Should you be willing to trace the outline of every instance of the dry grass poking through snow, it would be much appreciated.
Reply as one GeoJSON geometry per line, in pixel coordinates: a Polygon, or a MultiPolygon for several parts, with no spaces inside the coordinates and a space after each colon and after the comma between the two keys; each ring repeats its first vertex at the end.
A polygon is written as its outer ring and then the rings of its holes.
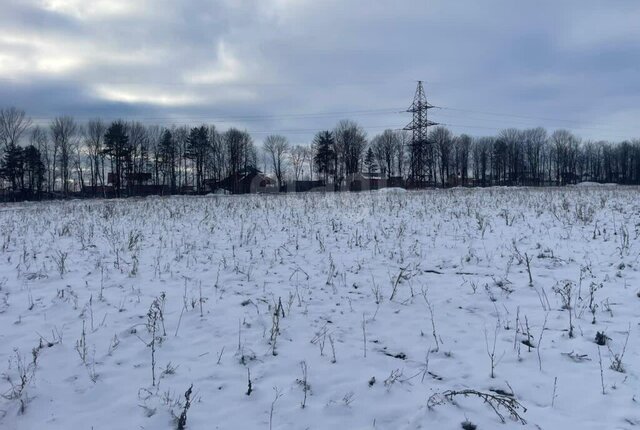
{"type": "Polygon", "coordinates": [[[584,187],[557,189],[491,189],[224,197],[180,197],[114,201],[82,201],[5,205],[0,210],[0,427],[10,429],[173,429],[281,429],[370,428],[374,429],[544,428],[604,429],[640,427],[640,276],[640,194],[637,188],[584,187]]]}

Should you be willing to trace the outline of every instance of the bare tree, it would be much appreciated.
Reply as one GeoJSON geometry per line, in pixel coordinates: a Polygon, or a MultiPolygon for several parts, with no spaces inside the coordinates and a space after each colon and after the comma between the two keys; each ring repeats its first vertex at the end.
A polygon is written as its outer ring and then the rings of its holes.
{"type": "Polygon", "coordinates": [[[258,160],[258,164],[263,172],[265,172],[269,171],[269,166],[271,166],[271,156],[265,149],[258,154],[259,159],[258,160]]]}
{"type": "Polygon", "coordinates": [[[480,186],[487,186],[490,180],[487,176],[490,171],[491,151],[494,143],[494,139],[490,137],[483,137],[474,140],[472,155],[473,163],[473,172],[475,180],[478,181],[480,186]]]}
{"type": "MultiPolygon", "coordinates": [[[[313,174],[315,165],[314,161],[314,157],[315,151],[312,144],[311,146],[303,146],[303,150],[305,155],[304,159],[306,160],[308,167],[309,174],[309,178],[312,182],[314,177],[313,174]]],[[[303,173],[304,175],[304,171],[303,169],[303,173]]]]}
{"type": "Polygon", "coordinates": [[[397,167],[396,172],[398,176],[403,176],[404,174],[406,154],[407,148],[409,144],[411,138],[409,132],[405,130],[397,131],[398,140],[398,144],[396,148],[396,159],[397,167]]]}
{"type": "Polygon", "coordinates": [[[225,163],[225,153],[223,149],[223,140],[215,126],[211,125],[209,128],[209,146],[210,150],[206,162],[208,173],[208,177],[218,182],[221,178],[225,163]]]}
{"type": "Polygon", "coordinates": [[[361,163],[364,152],[367,145],[366,134],[360,125],[350,120],[341,120],[337,125],[334,132],[335,136],[337,153],[340,164],[344,164],[344,171],[345,175],[351,175],[360,171],[361,163]]]}
{"type": "Polygon", "coordinates": [[[291,149],[290,154],[291,164],[293,168],[294,176],[296,181],[300,180],[304,168],[304,164],[307,160],[309,154],[308,147],[297,145],[291,149]]]}
{"type": "Polygon", "coordinates": [[[472,142],[472,138],[465,134],[463,134],[455,140],[455,152],[456,172],[460,179],[463,186],[467,185],[467,180],[469,172],[469,162],[472,142]]]}
{"type": "Polygon", "coordinates": [[[39,126],[36,126],[32,128],[30,135],[30,144],[36,148],[40,152],[43,164],[44,164],[46,178],[44,178],[47,182],[48,190],[51,191],[51,159],[50,142],[48,138],[46,130],[39,126]]]}
{"type": "Polygon", "coordinates": [[[388,179],[391,178],[394,168],[394,161],[396,156],[397,156],[401,138],[398,133],[392,130],[385,130],[382,134],[374,137],[371,142],[371,147],[380,167],[382,175],[386,175],[388,179]]]}
{"type": "MultiPolygon", "coordinates": [[[[70,167],[69,169],[70,158],[73,153],[73,148],[77,141],[76,141],[79,129],[77,124],[70,116],[62,116],[54,119],[50,126],[51,133],[54,144],[54,161],[57,155],[60,168],[61,189],[64,195],[68,195],[70,179],[70,167]]],[[[54,183],[56,179],[55,174],[55,164],[54,167],[54,183]]]]}
{"type": "MultiPolygon", "coordinates": [[[[80,187],[80,190],[84,189],[84,167],[86,164],[87,158],[87,149],[85,145],[81,145],[76,141],[77,144],[72,145],[73,155],[73,165],[76,171],[77,177],[78,182],[80,187]]],[[[86,132],[85,127],[79,126],[78,131],[78,136],[83,136],[86,140],[86,132]]]]}
{"type": "Polygon", "coordinates": [[[162,130],[160,126],[154,125],[147,127],[147,131],[149,143],[150,157],[150,165],[149,167],[152,171],[153,184],[160,185],[160,177],[162,161],[161,152],[161,146],[162,130]]]}
{"type": "Polygon", "coordinates": [[[555,166],[556,184],[558,185],[572,182],[571,174],[574,170],[579,142],[577,138],[568,130],[560,129],[554,132],[550,139],[552,146],[553,157],[555,166]]]}
{"type": "Polygon", "coordinates": [[[149,163],[149,150],[150,142],[147,128],[141,122],[132,122],[127,125],[127,130],[129,137],[130,153],[125,165],[125,175],[131,179],[126,182],[130,193],[133,193],[133,186],[137,185],[141,185],[145,177],[143,173],[149,163]]]}
{"type": "Polygon", "coordinates": [[[189,132],[188,127],[183,125],[174,129],[172,132],[175,145],[177,149],[178,163],[178,183],[180,187],[188,185],[187,166],[187,157],[185,157],[187,151],[189,132]]]}
{"type": "Polygon", "coordinates": [[[526,177],[531,183],[527,185],[539,185],[540,181],[543,152],[547,139],[547,133],[545,129],[541,127],[537,127],[537,128],[525,130],[523,133],[525,149],[526,165],[526,177]]]}
{"type": "Polygon", "coordinates": [[[25,111],[13,107],[5,109],[0,109],[0,142],[4,145],[5,149],[8,149],[12,146],[17,145],[22,135],[31,125],[31,119],[27,118],[25,111]]]}
{"type": "Polygon", "coordinates": [[[251,135],[245,130],[242,135],[242,165],[245,171],[247,171],[257,166],[257,151],[253,142],[251,135]]]}
{"type": "Polygon", "coordinates": [[[89,121],[86,126],[85,133],[85,143],[90,163],[91,183],[95,190],[98,185],[104,186],[104,136],[106,131],[106,127],[102,121],[98,119],[94,119],[89,121]]]}
{"type": "Polygon", "coordinates": [[[290,149],[290,145],[286,137],[279,135],[270,135],[266,137],[263,146],[264,150],[269,156],[271,160],[274,173],[278,182],[279,187],[282,187],[284,171],[286,170],[286,165],[287,155],[290,149]]]}
{"type": "Polygon", "coordinates": [[[442,187],[446,185],[448,177],[449,177],[451,156],[453,141],[452,133],[444,127],[438,126],[429,134],[429,139],[435,146],[435,150],[437,151],[438,159],[439,174],[442,187]]]}
{"type": "Polygon", "coordinates": [[[224,142],[225,152],[225,157],[228,174],[232,179],[233,183],[233,187],[232,191],[236,193],[240,192],[240,173],[256,167],[257,159],[257,155],[251,137],[248,132],[239,130],[235,128],[231,128],[224,133],[222,138],[224,142]]]}
{"type": "Polygon", "coordinates": [[[522,147],[523,133],[519,130],[514,128],[510,128],[501,131],[498,137],[498,141],[502,143],[502,150],[503,162],[505,167],[504,171],[505,179],[508,185],[517,185],[521,177],[524,170],[524,160],[522,147]]]}

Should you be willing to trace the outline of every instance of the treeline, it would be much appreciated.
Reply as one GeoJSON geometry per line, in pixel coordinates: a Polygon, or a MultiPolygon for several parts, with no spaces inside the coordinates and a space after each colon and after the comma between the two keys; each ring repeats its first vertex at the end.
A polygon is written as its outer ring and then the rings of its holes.
{"type": "Polygon", "coordinates": [[[205,182],[209,183],[257,165],[258,152],[248,132],[232,128],[221,133],[215,126],[183,127],[163,127],[119,120],[109,123],[97,119],[81,124],[69,116],[56,117],[48,126],[34,125],[23,111],[13,108],[0,110],[0,143],[3,154],[0,163],[0,175],[5,189],[26,198],[41,196],[67,196],[77,193],[102,195],[108,187],[115,196],[132,195],[143,185],[150,185],[167,193],[206,192],[205,182]]]}
{"type": "Polygon", "coordinates": [[[238,177],[248,171],[258,169],[271,174],[280,188],[288,181],[319,180],[340,188],[361,173],[367,178],[386,179],[412,187],[440,186],[545,185],[563,185],[586,181],[626,184],[640,184],[640,140],[617,142],[583,141],[567,130],[557,130],[550,134],[543,128],[502,130],[497,136],[486,137],[456,136],[444,126],[431,128],[426,142],[412,144],[412,136],[408,131],[388,130],[369,138],[362,127],[354,121],[342,120],[332,129],[317,132],[312,142],[292,146],[285,136],[269,135],[258,148],[248,132],[234,128],[223,131],[213,125],[166,127],[119,120],[108,123],[98,119],[81,123],[68,116],[57,117],[47,125],[34,125],[24,111],[14,108],[0,109],[0,178],[5,195],[25,199],[74,195],[97,196],[106,195],[106,189],[114,196],[135,195],[145,189],[161,193],[205,193],[213,191],[225,178],[238,177]]]}

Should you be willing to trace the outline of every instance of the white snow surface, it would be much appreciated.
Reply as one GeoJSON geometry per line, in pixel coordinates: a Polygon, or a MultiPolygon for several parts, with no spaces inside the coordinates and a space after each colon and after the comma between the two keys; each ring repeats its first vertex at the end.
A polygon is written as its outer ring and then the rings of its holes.
{"type": "Polygon", "coordinates": [[[596,182],[584,181],[585,182],[580,182],[575,185],[575,186],[582,187],[597,187],[610,186],[608,187],[614,186],[618,186],[618,184],[614,183],[600,183],[596,182]]]}
{"type": "Polygon", "coordinates": [[[186,429],[460,429],[465,419],[483,429],[631,429],[640,427],[640,275],[640,196],[637,187],[548,189],[433,190],[429,191],[190,197],[7,204],[0,207],[0,429],[174,429],[184,405],[185,390],[194,384],[186,429]],[[507,393],[520,403],[524,424],[499,407],[504,425],[488,403],[473,397],[443,400],[442,392],[465,389],[507,393]],[[155,298],[162,313],[155,336],[155,387],[152,380],[152,337],[148,314],[155,298]],[[571,308],[566,310],[557,289],[570,288],[571,308]],[[594,343],[598,331],[609,337],[604,347],[594,343]],[[304,409],[303,363],[307,369],[307,397],[304,409]],[[492,379],[490,356],[495,341],[495,366],[492,379]],[[247,396],[249,370],[252,390],[247,396]],[[570,313],[574,337],[569,336],[570,313]]]}

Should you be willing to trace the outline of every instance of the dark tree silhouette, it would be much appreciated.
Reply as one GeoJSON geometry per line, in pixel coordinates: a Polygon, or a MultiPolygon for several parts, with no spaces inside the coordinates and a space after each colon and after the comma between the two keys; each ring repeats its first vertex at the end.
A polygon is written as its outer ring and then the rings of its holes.
{"type": "Polygon", "coordinates": [[[166,178],[169,177],[169,181],[171,193],[175,193],[177,181],[176,173],[177,149],[171,131],[166,128],[162,133],[159,144],[158,153],[157,155],[160,162],[162,173],[162,186],[166,185],[166,178]]]}
{"type": "Polygon", "coordinates": [[[112,183],[117,197],[121,196],[123,173],[123,165],[130,159],[131,151],[125,123],[119,120],[112,123],[107,130],[104,140],[104,148],[103,153],[110,157],[112,168],[112,183]]]}
{"type": "Polygon", "coordinates": [[[446,185],[450,174],[450,165],[453,142],[453,138],[451,132],[444,127],[438,126],[429,133],[429,140],[437,152],[440,180],[443,187],[446,185]]]}
{"type": "Polygon", "coordinates": [[[232,127],[225,133],[223,137],[227,154],[228,172],[233,181],[233,193],[240,192],[240,174],[245,173],[251,169],[255,169],[256,165],[256,152],[249,134],[245,131],[241,131],[232,127]]]}
{"type": "Polygon", "coordinates": [[[104,186],[104,176],[105,172],[103,147],[105,131],[105,125],[101,120],[97,119],[88,121],[86,128],[85,143],[90,163],[91,184],[94,196],[97,195],[96,191],[98,185],[104,186]]]}
{"type": "Polygon", "coordinates": [[[34,145],[30,145],[24,148],[23,153],[24,168],[23,169],[26,176],[26,184],[27,182],[26,190],[31,197],[40,197],[45,176],[45,168],[40,151],[34,145]]]}
{"type": "Polygon", "coordinates": [[[11,183],[11,188],[14,194],[23,189],[23,187],[21,183],[23,178],[24,156],[22,148],[15,144],[11,143],[6,149],[0,165],[0,176],[11,183]]]}
{"type": "Polygon", "coordinates": [[[367,172],[370,176],[378,172],[378,166],[376,162],[376,158],[373,151],[371,147],[369,147],[365,156],[364,162],[367,172]]]}
{"type": "Polygon", "coordinates": [[[31,126],[31,120],[26,115],[25,111],[13,107],[5,109],[0,109],[0,142],[7,151],[11,145],[17,146],[22,135],[31,126]]]}
{"type": "Polygon", "coordinates": [[[335,138],[338,157],[344,164],[344,174],[348,175],[352,175],[360,171],[360,167],[364,151],[367,145],[366,136],[364,130],[355,122],[348,120],[342,120],[337,125],[335,131],[335,138]]]}
{"type": "Polygon", "coordinates": [[[328,131],[321,131],[316,134],[314,138],[314,145],[316,148],[316,152],[314,156],[314,163],[319,174],[323,176],[325,184],[327,184],[329,176],[333,174],[336,169],[335,162],[336,156],[334,148],[335,148],[335,141],[332,132],[328,131]]]}
{"type": "Polygon", "coordinates": [[[401,135],[399,132],[391,130],[385,130],[382,134],[374,137],[371,142],[371,149],[375,155],[382,174],[387,176],[387,178],[391,178],[394,168],[394,162],[399,155],[398,149],[401,144],[401,135]]]}
{"type": "Polygon", "coordinates": [[[209,129],[204,125],[191,129],[187,142],[186,157],[194,161],[196,174],[195,186],[198,193],[203,191],[204,170],[207,153],[209,146],[209,129]]]}
{"type": "Polygon", "coordinates": [[[290,151],[290,146],[286,137],[279,135],[270,135],[265,138],[264,145],[264,149],[271,160],[274,173],[278,182],[279,187],[283,187],[284,171],[286,160],[286,156],[290,151]]]}
{"type": "Polygon", "coordinates": [[[68,196],[71,176],[70,162],[74,147],[77,143],[76,139],[79,131],[78,124],[69,116],[62,116],[54,119],[50,126],[50,129],[54,145],[54,163],[53,168],[54,172],[53,179],[55,183],[56,177],[56,162],[60,169],[61,188],[64,196],[68,196]]]}

